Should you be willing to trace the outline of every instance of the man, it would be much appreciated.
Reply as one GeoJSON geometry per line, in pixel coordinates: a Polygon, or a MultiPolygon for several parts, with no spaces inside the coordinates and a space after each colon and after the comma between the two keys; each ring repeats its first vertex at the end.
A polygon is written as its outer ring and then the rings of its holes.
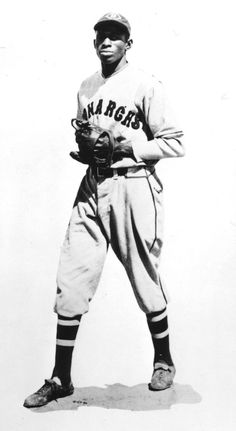
{"type": "MultiPolygon", "coordinates": [[[[78,93],[78,106],[77,119],[87,121],[111,132],[115,143],[113,157],[110,167],[98,168],[95,163],[91,163],[81,183],[75,202],[60,257],[57,280],[58,287],[55,308],[58,318],[55,365],[52,375],[38,391],[28,397],[24,403],[24,407],[39,407],[52,400],[72,394],[74,389],[71,380],[71,364],[74,345],[81,317],[89,308],[89,302],[93,297],[98,285],[109,244],[125,268],[139,306],[146,316],[154,347],[153,373],[149,386],[149,390],[164,390],[171,386],[175,373],[175,368],[170,354],[167,314],[167,301],[158,271],[159,261],[162,245],[162,185],[155,172],[155,165],[162,158],[184,156],[184,150],[181,141],[183,134],[174,119],[164,92],[162,83],[153,77],[129,65],[125,55],[132,45],[130,37],[130,25],[126,18],[119,14],[106,14],[94,25],[95,35],[94,47],[101,63],[101,69],[83,82],[78,93]]],[[[103,139],[96,144],[95,156],[103,151],[103,139]]],[[[81,162],[86,163],[79,152],[72,156],[81,162]]],[[[80,137],[76,131],[76,141],[80,145],[80,137]]]]}

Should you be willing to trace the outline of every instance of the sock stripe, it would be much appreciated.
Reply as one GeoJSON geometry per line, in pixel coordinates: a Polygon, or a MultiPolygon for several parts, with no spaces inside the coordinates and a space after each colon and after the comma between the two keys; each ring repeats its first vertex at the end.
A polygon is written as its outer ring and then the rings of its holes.
{"type": "Polygon", "coordinates": [[[165,308],[159,311],[149,313],[146,315],[148,320],[151,320],[155,317],[159,316],[166,311],[167,311],[167,308],[165,308]]]}
{"type": "Polygon", "coordinates": [[[162,313],[156,316],[149,317],[147,316],[148,321],[151,322],[158,322],[163,319],[163,318],[167,316],[167,309],[166,309],[162,312],[160,312],[162,313]]]}
{"type": "Polygon", "coordinates": [[[71,340],[59,339],[57,337],[56,341],[56,345],[58,346],[69,347],[74,347],[75,344],[75,340],[71,340]]]}
{"type": "Polygon", "coordinates": [[[72,317],[63,316],[58,314],[58,319],[65,321],[79,320],[77,321],[80,322],[82,316],[80,315],[76,315],[72,317]]]}
{"type": "Polygon", "coordinates": [[[167,328],[164,332],[152,334],[152,338],[156,339],[160,339],[164,338],[169,334],[169,330],[167,328]]]}
{"type": "Polygon", "coordinates": [[[78,326],[80,322],[78,321],[80,320],[63,320],[59,318],[58,319],[58,324],[62,326],[78,326]]]}
{"type": "Polygon", "coordinates": [[[152,322],[148,321],[148,323],[149,329],[152,335],[154,334],[158,334],[163,332],[167,330],[168,328],[168,323],[167,316],[161,320],[157,322],[152,322]]]}

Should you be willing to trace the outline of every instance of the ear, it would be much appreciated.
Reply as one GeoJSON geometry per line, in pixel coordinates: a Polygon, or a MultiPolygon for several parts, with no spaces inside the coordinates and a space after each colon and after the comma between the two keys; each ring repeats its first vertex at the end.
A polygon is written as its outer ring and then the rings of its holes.
{"type": "Polygon", "coordinates": [[[130,39],[126,42],[126,50],[130,49],[132,47],[133,41],[134,40],[130,39]]]}
{"type": "Polygon", "coordinates": [[[93,43],[95,50],[96,48],[96,40],[94,38],[93,43]]]}

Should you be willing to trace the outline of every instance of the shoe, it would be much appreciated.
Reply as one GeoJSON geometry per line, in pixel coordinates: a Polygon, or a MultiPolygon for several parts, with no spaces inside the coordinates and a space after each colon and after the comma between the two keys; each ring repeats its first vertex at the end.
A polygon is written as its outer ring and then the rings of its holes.
{"type": "Polygon", "coordinates": [[[149,385],[149,390],[156,391],[164,390],[168,388],[173,384],[173,380],[176,372],[174,365],[169,365],[165,363],[161,362],[159,362],[154,364],[154,369],[150,384],[149,385]]]}
{"type": "Polygon", "coordinates": [[[65,397],[70,395],[74,392],[74,388],[72,383],[71,382],[67,385],[65,386],[57,384],[53,379],[46,379],[44,385],[36,392],[31,395],[25,399],[23,406],[28,408],[39,407],[46,405],[49,402],[58,398],[65,397]]]}

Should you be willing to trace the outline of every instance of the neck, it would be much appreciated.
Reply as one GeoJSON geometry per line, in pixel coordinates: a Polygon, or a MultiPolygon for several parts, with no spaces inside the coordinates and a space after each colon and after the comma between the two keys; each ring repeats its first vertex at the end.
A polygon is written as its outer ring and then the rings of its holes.
{"type": "Polygon", "coordinates": [[[117,62],[115,62],[111,64],[106,64],[102,63],[102,73],[104,77],[107,77],[118,71],[122,68],[123,68],[127,61],[125,57],[121,57],[123,58],[117,62]]]}

